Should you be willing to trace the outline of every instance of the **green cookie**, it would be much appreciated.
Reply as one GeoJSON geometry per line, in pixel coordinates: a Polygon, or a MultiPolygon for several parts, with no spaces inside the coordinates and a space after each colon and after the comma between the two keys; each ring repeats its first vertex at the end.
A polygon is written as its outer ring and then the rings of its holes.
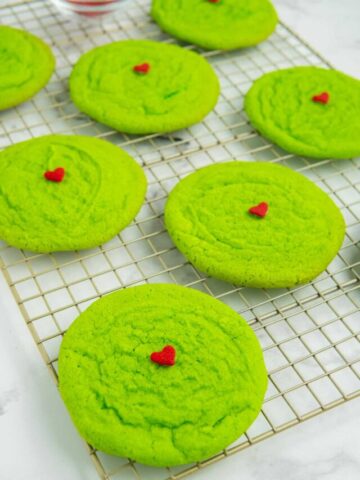
{"type": "Polygon", "coordinates": [[[247,94],[245,100],[245,109],[253,125],[266,137],[287,151],[300,155],[321,159],[328,158],[343,159],[360,155],[360,81],[350,77],[340,72],[316,67],[295,67],[290,69],[280,70],[266,74],[256,81],[247,94]]]}
{"type": "Polygon", "coordinates": [[[173,45],[143,40],[128,40],[110,44],[96,48],[82,56],[74,68],[70,80],[70,87],[72,99],[79,109],[100,122],[126,133],[141,134],[172,131],[182,129],[200,121],[214,108],[219,95],[219,82],[210,64],[198,54],[173,45]],[[135,66],[144,72],[134,71],[135,66]]]}
{"type": "Polygon", "coordinates": [[[10,147],[0,153],[0,238],[13,246],[36,252],[47,252],[91,248],[109,240],[130,223],[139,210],[144,198],[146,187],[146,181],[143,171],[131,157],[119,148],[105,141],[89,137],[52,135],[23,142],[10,147]],[[58,176],[54,170],[60,167],[66,171],[62,181],[52,181],[44,177],[45,171],[50,177],[58,176]]]}
{"type": "Polygon", "coordinates": [[[33,96],[47,84],[54,70],[55,64],[55,59],[49,47],[39,38],[25,31],[5,26],[0,26],[0,111],[17,105],[27,100],[33,96]]]}
{"type": "Polygon", "coordinates": [[[169,466],[199,461],[220,451],[238,438],[249,427],[260,411],[267,384],[267,378],[262,353],[255,335],[244,319],[223,303],[195,290],[178,286],[157,284],[129,288],[106,296],[92,304],[73,324],[64,337],[59,356],[59,380],[60,392],[74,422],[82,436],[93,446],[110,454],[128,457],[142,463],[157,466],[169,466]],[[150,355],[170,344],[176,351],[175,366],[164,366],[150,361],[150,355]]]}
{"type": "Polygon", "coordinates": [[[266,39],[274,31],[278,21],[277,14],[273,6],[269,0],[220,0],[216,1],[206,0],[153,0],[151,14],[154,19],[164,31],[175,37],[202,47],[206,49],[217,49],[228,50],[252,46],[257,44],[266,39]]]}
{"type": "Polygon", "coordinates": [[[330,198],[319,188],[303,176],[285,167],[266,163],[230,162],[206,167],[190,175],[180,182],[170,194],[165,209],[165,222],[170,235],[178,248],[199,270],[217,278],[240,285],[260,288],[289,287],[310,281],[324,270],[336,254],[344,238],[344,220],[339,210],[330,198]],[[268,204],[267,214],[262,217],[250,213],[249,209],[262,203],[268,204]]]}

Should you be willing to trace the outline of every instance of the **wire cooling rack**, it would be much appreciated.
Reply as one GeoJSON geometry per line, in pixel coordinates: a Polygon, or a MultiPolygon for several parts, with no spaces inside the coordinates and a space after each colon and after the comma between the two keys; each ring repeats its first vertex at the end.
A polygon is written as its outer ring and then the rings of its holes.
{"type": "Polygon", "coordinates": [[[175,41],[163,34],[148,16],[149,4],[148,0],[132,0],[125,3],[122,12],[103,23],[93,22],[82,23],[61,15],[47,1],[31,0],[0,8],[1,23],[17,26],[33,32],[51,43],[57,58],[57,70],[47,88],[32,100],[0,115],[0,148],[34,137],[51,133],[74,133],[104,138],[126,149],[144,168],[149,184],[146,202],[134,222],[110,242],[91,250],[41,255],[15,249],[1,243],[0,254],[3,271],[34,339],[53,377],[57,381],[57,356],[63,334],[77,315],[103,294],[136,284],[164,282],[177,283],[201,290],[223,301],[245,317],[256,333],[263,349],[269,374],[269,387],[261,414],[245,435],[214,457],[197,464],[177,468],[155,469],[142,466],[129,459],[115,458],[89,448],[89,453],[101,478],[109,480],[178,480],[212,463],[355,397],[360,394],[360,285],[359,281],[360,269],[360,160],[330,161],[314,161],[290,155],[259,136],[250,126],[242,109],[243,97],[253,81],[264,72],[289,66],[309,64],[332,67],[285,26],[281,24],[274,35],[258,47],[230,53],[200,51],[213,65],[221,80],[221,97],[214,111],[201,124],[171,135],[130,136],[118,133],[81,115],[69,99],[67,80],[73,64],[82,53],[97,45],[126,38],[151,38],[171,43],[175,41]],[[285,289],[268,290],[241,288],[206,277],[193,268],[174,247],[163,226],[163,208],[167,195],[180,178],[203,166],[231,159],[264,160],[283,164],[303,173],[327,192],[340,208],[347,222],[346,240],[337,257],[322,275],[309,284],[289,290],[285,289]]]}

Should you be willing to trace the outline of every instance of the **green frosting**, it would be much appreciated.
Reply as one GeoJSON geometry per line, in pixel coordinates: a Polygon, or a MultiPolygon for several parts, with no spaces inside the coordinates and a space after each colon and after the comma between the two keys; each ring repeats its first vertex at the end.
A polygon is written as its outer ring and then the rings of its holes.
{"type": "Polygon", "coordinates": [[[0,26],[0,111],[17,105],[29,99],[45,86],[49,80],[54,70],[55,64],[55,59],[49,47],[40,39],[28,32],[5,26],[0,26]]]}
{"type": "Polygon", "coordinates": [[[59,356],[59,380],[60,392],[75,424],[83,437],[93,446],[110,454],[129,457],[139,462],[156,466],[168,466],[198,461],[216,453],[237,439],[249,426],[259,413],[267,385],[267,378],[262,353],[255,335],[243,318],[221,302],[195,290],[172,285],[145,285],[112,293],[95,302],[74,322],[64,337],[59,356]],[[150,361],[150,354],[169,344],[176,348],[176,364],[171,367],[160,366],[150,361]]]}
{"type": "Polygon", "coordinates": [[[46,252],[90,248],[98,245],[110,239],[131,222],[143,202],[146,188],[146,181],[143,171],[129,155],[117,147],[105,141],[88,137],[51,135],[23,142],[10,147],[0,153],[0,238],[13,246],[37,252],[46,252]],[[57,183],[46,180],[43,175],[46,171],[55,169],[62,166],[65,170],[65,176],[62,182],[57,183]]]}
{"type": "Polygon", "coordinates": [[[170,235],[178,248],[197,268],[211,276],[240,285],[255,287],[289,287],[310,281],[326,268],[341,246],[345,234],[344,220],[339,210],[330,198],[319,188],[303,176],[285,167],[268,163],[231,162],[206,167],[190,175],[180,182],[170,194],[165,209],[165,222],[170,235]],[[268,214],[262,218],[249,214],[248,209],[263,202],[269,203],[268,214]]]}
{"type": "Polygon", "coordinates": [[[202,47],[206,49],[217,49],[230,50],[255,45],[266,39],[275,29],[278,20],[276,11],[269,0],[220,0],[216,3],[205,0],[153,0],[151,14],[154,19],[164,31],[178,38],[202,47]]]}
{"type": "Polygon", "coordinates": [[[343,159],[360,155],[360,81],[350,77],[338,71],[324,69],[316,67],[295,67],[290,69],[280,70],[266,74],[256,81],[247,94],[245,100],[245,109],[253,125],[266,137],[287,151],[297,154],[320,159],[325,158],[343,159]],[[328,104],[317,103],[312,100],[313,96],[318,95],[326,91],[330,95],[328,104]]]}
{"type": "Polygon", "coordinates": [[[70,80],[71,97],[78,108],[100,122],[126,133],[141,134],[172,131],[184,128],[202,120],[215,106],[219,93],[219,82],[210,64],[198,54],[173,45],[143,40],[127,40],[106,45],[94,49],[82,56],[74,68],[70,80]],[[143,74],[133,71],[133,67],[147,63],[151,66],[147,74],[143,74]]]}

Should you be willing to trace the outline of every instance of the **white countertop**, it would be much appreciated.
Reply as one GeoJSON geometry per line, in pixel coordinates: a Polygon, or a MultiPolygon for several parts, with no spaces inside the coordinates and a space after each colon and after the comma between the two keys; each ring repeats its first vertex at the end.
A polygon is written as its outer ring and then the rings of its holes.
{"type": "MultiPolygon", "coordinates": [[[[97,475],[81,441],[70,421],[49,374],[45,367],[4,280],[0,276],[0,480],[98,480],[97,475]]],[[[354,480],[359,478],[360,466],[360,400],[354,400],[346,404],[267,440],[195,474],[192,478],[199,480],[241,479],[248,480],[354,480]]],[[[274,0],[282,19],[338,68],[360,78],[360,0],[274,0]]]]}

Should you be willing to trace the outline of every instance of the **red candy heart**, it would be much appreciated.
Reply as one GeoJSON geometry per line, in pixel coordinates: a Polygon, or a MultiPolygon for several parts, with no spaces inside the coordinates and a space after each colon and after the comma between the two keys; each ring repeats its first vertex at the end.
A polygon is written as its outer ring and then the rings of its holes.
{"type": "Polygon", "coordinates": [[[257,205],[252,207],[248,210],[249,213],[255,215],[259,217],[265,217],[268,211],[269,207],[269,206],[266,202],[262,202],[257,205]]]}
{"type": "Polygon", "coordinates": [[[52,171],[51,170],[47,171],[44,173],[44,177],[48,180],[54,182],[60,182],[63,180],[65,173],[65,172],[64,168],[60,167],[59,167],[52,171]]]}
{"type": "Polygon", "coordinates": [[[133,71],[138,72],[136,73],[147,74],[149,72],[150,68],[150,64],[146,63],[142,63],[144,64],[140,64],[133,67],[133,71]]]}
{"type": "Polygon", "coordinates": [[[221,0],[208,0],[208,2],[213,3],[217,3],[221,0]]]}
{"type": "Polygon", "coordinates": [[[151,361],[160,365],[167,366],[173,366],[175,363],[175,357],[176,353],[175,349],[171,345],[167,345],[159,352],[153,352],[150,356],[151,361]]]}
{"type": "Polygon", "coordinates": [[[316,95],[312,97],[312,100],[317,103],[327,104],[329,102],[330,96],[328,92],[323,92],[323,93],[316,95]]]}

